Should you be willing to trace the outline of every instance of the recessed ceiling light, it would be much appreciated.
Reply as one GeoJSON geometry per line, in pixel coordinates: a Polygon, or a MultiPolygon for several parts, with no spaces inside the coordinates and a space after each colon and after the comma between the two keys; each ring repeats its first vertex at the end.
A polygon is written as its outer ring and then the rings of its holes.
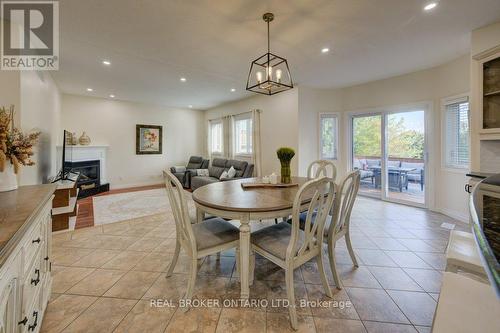
{"type": "Polygon", "coordinates": [[[192,108],[193,108],[193,105],[190,105],[187,107],[192,108]]]}
{"type": "Polygon", "coordinates": [[[186,78],[185,77],[181,77],[180,80],[182,82],[186,82],[186,78]]]}
{"type": "Polygon", "coordinates": [[[325,47],[326,48],[322,48],[321,52],[323,53],[327,53],[331,50],[329,48],[325,47]]]}
{"type": "Polygon", "coordinates": [[[103,59],[102,64],[107,66],[111,65],[111,62],[108,60],[104,60],[103,59]]]}
{"type": "Polygon", "coordinates": [[[94,90],[92,88],[88,88],[86,89],[88,92],[92,92],[94,90]]]}
{"type": "Polygon", "coordinates": [[[237,90],[235,88],[230,88],[232,89],[229,91],[234,92],[237,90]]]}
{"type": "Polygon", "coordinates": [[[115,98],[115,95],[114,94],[110,94],[109,97],[111,98],[115,98]]]}
{"type": "Polygon", "coordinates": [[[435,2],[434,2],[427,4],[424,8],[424,10],[428,11],[434,9],[437,5],[437,3],[435,2]]]}

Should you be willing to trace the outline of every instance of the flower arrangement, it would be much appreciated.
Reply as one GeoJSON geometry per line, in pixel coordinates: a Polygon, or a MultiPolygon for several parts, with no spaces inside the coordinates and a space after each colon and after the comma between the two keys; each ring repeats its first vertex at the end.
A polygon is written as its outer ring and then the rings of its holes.
{"type": "Polygon", "coordinates": [[[29,166],[36,164],[30,159],[33,154],[33,146],[37,143],[41,132],[26,133],[28,134],[22,133],[19,129],[15,128],[13,122],[14,108],[12,105],[8,110],[4,107],[0,107],[0,172],[4,171],[7,163],[11,162],[15,174],[19,173],[20,165],[29,166]]]}
{"type": "Polygon", "coordinates": [[[286,147],[282,147],[277,150],[277,154],[279,161],[280,159],[281,167],[281,182],[287,184],[291,183],[291,170],[290,165],[291,161],[295,154],[295,151],[291,148],[286,147]]]}

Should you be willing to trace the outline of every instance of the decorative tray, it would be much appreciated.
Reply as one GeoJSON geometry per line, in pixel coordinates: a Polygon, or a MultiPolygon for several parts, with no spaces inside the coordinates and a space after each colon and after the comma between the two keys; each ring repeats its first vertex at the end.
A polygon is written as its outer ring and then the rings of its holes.
{"type": "Polygon", "coordinates": [[[291,183],[287,184],[283,183],[272,184],[268,183],[258,183],[253,182],[249,183],[241,183],[241,185],[243,189],[260,188],[286,188],[298,186],[298,183],[291,183]]]}

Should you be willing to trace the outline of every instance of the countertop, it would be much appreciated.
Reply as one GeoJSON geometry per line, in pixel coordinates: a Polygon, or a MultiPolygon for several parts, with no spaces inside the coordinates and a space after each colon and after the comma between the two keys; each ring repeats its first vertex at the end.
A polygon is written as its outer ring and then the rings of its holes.
{"type": "Polygon", "coordinates": [[[484,179],[477,184],[472,194],[470,204],[473,231],[480,250],[480,254],[482,258],[491,283],[495,288],[498,296],[500,297],[500,265],[498,261],[500,257],[500,173],[484,179]]]}
{"type": "Polygon", "coordinates": [[[495,175],[494,173],[488,173],[482,172],[470,171],[470,172],[466,174],[466,176],[476,178],[484,179],[489,177],[495,175]]]}
{"type": "Polygon", "coordinates": [[[0,268],[22,237],[46,202],[50,199],[57,187],[54,183],[45,185],[21,186],[16,190],[0,193],[0,268]]]}

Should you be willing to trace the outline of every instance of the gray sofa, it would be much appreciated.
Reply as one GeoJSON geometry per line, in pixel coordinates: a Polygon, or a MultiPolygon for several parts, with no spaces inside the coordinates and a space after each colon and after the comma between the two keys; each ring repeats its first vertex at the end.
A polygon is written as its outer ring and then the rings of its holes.
{"type": "Polygon", "coordinates": [[[244,161],[233,160],[229,159],[219,158],[214,158],[211,165],[212,166],[208,166],[209,176],[196,176],[192,175],[191,180],[191,188],[193,191],[202,186],[213,183],[221,181],[220,177],[224,171],[228,171],[232,165],[236,171],[236,175],[233,179],[249,178],[253,176],[254,165],[244,161]]]}
{"type": "Polygon", "coordinates": [[[209,159],[204,159],[199,156],[191,156],[187,165],[184,170],[178,172],[175,167],[171,167],[171,171],[180,182],[184,188],[190,188],[191,186],[190,180],[191,182],[192,175],[196,175],[196,169],[204,169],[208,168],[209,163],[209,159]]]}

